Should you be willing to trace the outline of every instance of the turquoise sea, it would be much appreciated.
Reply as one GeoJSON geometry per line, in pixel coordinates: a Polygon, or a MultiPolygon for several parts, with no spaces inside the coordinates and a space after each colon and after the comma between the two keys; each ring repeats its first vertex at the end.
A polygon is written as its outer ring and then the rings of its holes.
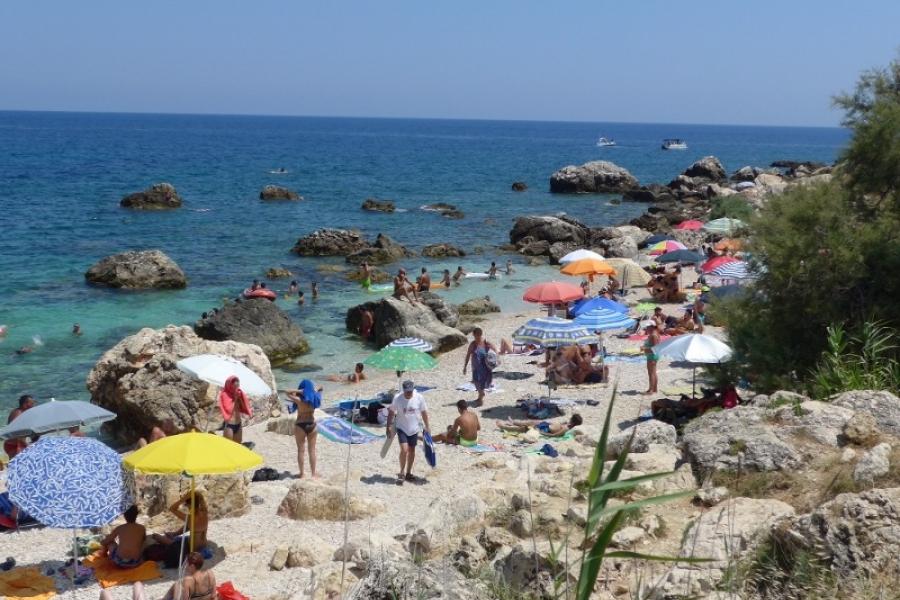
{"type": "MultiPolygon", "coordinates": [[[[300,360],[322,366],[324,374],[344,370],[371,351],[343,330],[343,316],[347,307],[371,297],[336,274],[324,275],[314,267],[325,262],[343,264],[342,258],[301,259],[288,252],[298,237],[320,227],[358,228],[373,236],[380,231],[413,248],[444,240],[470,250],[480,245],[485,251],[458,262],[471,269],[485,270],[491,261],[506,262],[494,246],[506,242],[515,215],[565,212],[593,225],[617,224],[643,212],[643,204],[611,204],[609,196],[558,196],[547,193],[549,175],[560,166],[605,158],[627,168],[644,183],[669,181],[700,156],[718,156],[730,172],[746,164],[765,166],[778,159],[834,161],[849,136],[838,128],[785,128],[689,125],[112,114],[0,112],[0,270],[5,290],[0,297],[0,322],[10,329],[0,341],[0,410],[8,407],[24,392],[40,398],[87,399],[85,376],[103,351],[142,327],[192,323],[204,311],[237,294],[269,267],[284,266],[294,271],[307,294],[307,306],[279,299],[279,303],[307,332],[313,351],[300,360]],[[186,291],[122,292],[86,286],[82,273],[99,258],[126,249],[161,248],[181,265],[191,280],[186,291]],[[177,211],[142,213],[119,208],[120,197],[164,180],[175,185],[186,204],[177,211]],[[265,203],[257,199],[260,189],[268,183],[288,186],[305,196],[303,202],[265,203]],[[467,214],[462,221],[449,220],[418,208],[433,201],[453,203],[467,214]],[[393,200],[402,211],[391,215],[365,212],[358,207],[367,196],[393,200]],[[687,151],[660,151],[661,139],[680,136],[690,144],[687,151]],[[597,148],[594,143],[600,135],[618,140],[617,148],[597,148]],[[312,303],[308,291],[312,280],[320,282],[321,298],[312,303]],[[518,179],[528,183],[528,192],[513,193],[509,185],[518,179]],[[69,333],[74,322],[81,323],[85,335],[76,338],[69,333]],[[35,352],[18,357],[16,348],[32,345],[35,352]],[[288,174],[269,174],[280,167],[288,174]]],[[[517,306],[524,282],[536,274],[520,264],[512,280],[468,283],[448,295],[454,301],[488,293],[510,309],[517,306]]],[[[404,262],[408,269],[456,267],[457,262],[414,259],[404,262]]],[[[280,384],[295,384],[296,375],[279,373],[280,384]]],[[[287,287],[288,281],[271,282],[276,289],[287,287]]]]}

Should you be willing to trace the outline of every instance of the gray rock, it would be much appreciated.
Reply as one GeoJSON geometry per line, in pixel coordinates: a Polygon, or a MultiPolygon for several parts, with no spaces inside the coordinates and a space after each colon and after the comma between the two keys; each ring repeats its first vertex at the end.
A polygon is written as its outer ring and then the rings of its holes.
{"type": "Polygon", "coordinates": [[[262,200],[289,200],[293,201],[304,199],[297,192],[281,186],[271,185],[267,185],[260,191],[259,198],[262,200]]]}
{"type": "Polygon", "coordinates": [[[289,554],[289,548],[285,547],[280,547],[275,550],[269,564],[269,568],[273,570],[280,571],[285,568],[289,554]]]}
{"type": "Polygon", "coordinates": [[[501,312],[500,306],[491,300],[490,296],[485,296],[470,299],[457,306],[460,315],[482,315],[492,313],[497,313],[501,312]]]}
{"type": "Polygon", "coordinates": [[[739,406],[732,409],[706,414],[689,422],[683,429],[683,448],[685,455],[695,466],[703,471],[716,470],[736,470],[740,468],[753,471],[789,470],[797,467],[801,460],[796,449],[790,443],[780,440],[766,416],[765,410],[753,407],[739,406]]]}
{"type": "MultiPolygon", "coordinates": [[[[418,562],[396,561],[372,561],[365,572],[365,576],[355,584],[345,596],[346,600],[404,599],[479,600],[490,597],[490,592],[485,581],[474,578],[470,579],[444,560],[418,562]]],[[[336,588],[333,596],[315,596],[316,600],[320,598],[338,598],[340,593],[336,588]]]]}
{"type": "Polygon", "coordinates": [[[378,212],[393,213],[396,209],[394,202],[387,200],[380,200],[373,198],[367,198],[361,205],[362,210],[378,212]]]}
{"type": "Polygon", "coordinates": [[[720,161],[714,156],[706,156],[693,163],[683,174],[688,177],[693,178],[701,178],[712,181],[724,181],[727,177],[725,170],[720,161]]]}
{"type": "Polygon", "coordinates": [[[646,537],[647,533],[642,527],[627,526],[620,529],[613,534],[611,542],[614,547],[623,548],[632,548],[646,537]]]}
{"type": "Polygon", "coordinates": [[[364,519],[383,513],[386,509],[384,502],[376,498],[352,494],[347,502],[343,488],[312,480],[295,480],[277,509],[277,515],[294,520],[314,520],[335,521],[364,519]]]}
{"type": "Polygon", "coordinates": [[[367,263],[375,265],[392,263],[416,255],[405,247],[395,241],[387,235],[379,233],[375,241],[372,245],[356,251],[345,257],[346,262],[353,264],[358,264],[367,263]]]}
{"type": "Polygon", "coordinates": [[[586,507],[579,505],[571,505],[567,511],[566,518],[570,521],[577,527],[582,527],[586,524],[587,514],[586,507]]]}
{"type": "Polygon", "coordinates": [[[858,390],[860,391],[848,391],[830,398],[831,403],[858,411],[867,412],[874,417],[881,431],[900,438],[900,398],[887,391],[858,390]]]}
{"type": "Polygon", "coordinates": [[[619,193],[637,187],[639,182],[632,174],[625,169],[607,161],[592,161],[579,166],[569,165],[552,174],[550,180],[550,192],[555,193],[619,193]]]}
{"type": "Polygon", "coordinates": [[[734,182],[744,182],[753,181],[759,174],[763,172],[761,169],[751,166],[744,166],[733,173],[731,177],[734,182]]]}
{"type": "Polygon", "coordinates": [[[854,414],[852,410],[832,404],[810,400],[806,400],[796,405],[783,407],[775,413],[781,427],[778,429],[786,428],[795,432],[802,432],[822,444],[837,447],[843,443],[843,432],[847,423],[854,414]]]}
{"type": "Polygon", "coordinates": [[[419,297],[422,303],[426,305],[443,324],[454,328],[459,325],[460,317],[460,312],[456,306],[447,302],[444,297],[432,292],[420,292],[419,297]]]}
{"type": "Polygon", "coordinates": [[[282,267],[273,267],[266,270],[266,278],[271,279],[289,278],[294,274],[290,270],[282,267]]]}
{"type": "Polygon", "coordinates": [[[483,547],[479,544],[477,539],[470,535],[461,537],[459,547],[454,550],[451,555],[451,560],[454,566],[463,574],[469,577],[475,577],[487,559],[487,553],[483,547]]]}
{"type": "Polygon", "coordinates": [[[460,331],[443,323],[427,305],[422,303],[412,306],[409,302],[391,297],[387,297],[377,302],[371,302],[356,306],[348,310],[345,322],[348,331],[358,333],[360,329],[361,317],[364,310],[371,310],[375,319],[374,334],[374,341],[377,346],[381,347],[396,339],[404,337],[417,337],[431,343],[437,352],[445,352],[463,345],[467,342],[466,336],[460,331]]]}
{"type": "Polygon", "coordinates": [[[521,538],[529,538],[532,534],[532,516],[527,510],[519,509],[511,518],[509,524],[509,530],[515,535],[521,538]]]}
{"type": "Polygon", "coordinates": [[[698,490],[695,499],[704,506],[711,507],[716,505],[727,499],[731,495],[727,487],[719,486],[718,487],[702,488],[698,490]]]}
{"type": "Polygon", "coordinates": [[[162,210],[178,208],[182,206],[182,199],[177,193],[174,187],[168,183],[158,183],[143,191],[131,194],[121,199],[120,204],[123,207],[139,210],[162,210]]]}
{"type": "Polygon", "coordinates": [[[517,181],[512,183],[511,187],[512,191],[521,192],[526,191],[528,187],[526,183],[521,181],[517,181]]]}
{"type": "Polygon", "coordinates": [[[409,551],[414,556],[426,556],[440,548],[445,547],[451,540],[456,538],[456,534],[479,521],[485,516],[486,506],[480,498],[470,493],[463,493],[448,497],[440,497],[434,500],[423,513],[415,515],[416,521],[407,525],[409,551]]]}
{"type": "Polygon", "coordinates": [[[85,279],[92,284],[116,288],[133,289],[178,289],[186,287],[187,279],[180,267],[169,257],[159,250],[145,250],[143,251],[130,251],[106,257],[89,268],[85,275],[85,279]]]}
{"type": "Polygon", "coordinates": [[[260,346],[275,367],[309,351],[309,345],[298,325],[272,301],[265,299],[244,299],[237,302],[229,303],[216,311],[210,312],[194,324],[194,331],[201,337],[208,340],[221,341],[231,340],[260,346]]]}
{"type": "Polygon", "coordinates": [[[871,414],[862,411],[858,411],[845,423],[843,431],[844,437],[848,443],[860,445],[869,445],[880,437],[880,433],[875,419],[871,414]]]}
{"type": "Polygon", "coordinates": [[[589,230],[585,225],[574,219],[563,217],[530,215],[517,217],[509,236],[510,242],[518,246],[520,242],[528,238],[532,241],[545,241],[549,244],[557,242],[567,242],[578,245],[584,244],[589,234],[589,230]]]}
{"type": "Polygon", "coordinates": [[[445,243],[438,243],[425,246],[422,250],[422,255],[428,257],[433,258],[462,257],[467,254],[461,249],[451,244],[445,243]]]}
{"type": "Polygon", "coordinates": [[[455,206],[451,204],[440,202],[423,206],[421,209],[429,212],[435,212],[446,218],[457,219],[461,219],[465,217],[464,213],[455,206]]]}
{"type": "Polygon", "coordinates": [[[302,256],[346,256],[369,246],[368,242],[359,231],[344,230],[329,228],[317,230],[299,239],[291,251],[302,256]]]}
{"type": "MultiPolygon", "coordinates": [[[[648,420],[629,427],[609,437],[607,447],[607,457],[615,458],[622,452],[634,431],[634,438],[631,445],[630,452],[635,453],[649,452],[651,444],[674,447],[677,438],[677,434],[674,426],[657,420],[648,420]]],[[[596,445],[596,440],[588,440],[595,442],[588,445],[596,445]]]]}
{"type": "Polygon", "coordinates": [[[633,237],[623,236],[618,238],[608,239],[601,243],[601,247],[603,251],[603,256],[610,258],[634,258],[638,253],[638,246],[633,237]]]}
{"type": "Polygon", "coordinates": [[[853,478],[856,483],[869,486],[873,485],[876,479],[889,473],[890,469],[890,457],[892,449],[890,445],[886,443],[881,443],[864,453],[854,468],[853,478]]]}

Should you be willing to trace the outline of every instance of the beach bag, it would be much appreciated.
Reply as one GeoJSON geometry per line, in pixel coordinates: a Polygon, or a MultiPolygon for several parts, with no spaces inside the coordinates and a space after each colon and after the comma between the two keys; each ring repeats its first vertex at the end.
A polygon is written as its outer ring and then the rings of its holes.
{"type": "Polygon", "coordinates": [[[493,350],[488,350],[485,356],[485,364],[488,369],[493,370],[497,368],[500,364],[500,359],[498,354],[493,350]]]}
{"type": "Polygon", "coordinates": [[[372,424],[379,424],[378,415],[379,413],[385,406],[378,402],[374,402],[366,406],[360,407],[360,412],[362,415],[364,422],[372,424]]]}

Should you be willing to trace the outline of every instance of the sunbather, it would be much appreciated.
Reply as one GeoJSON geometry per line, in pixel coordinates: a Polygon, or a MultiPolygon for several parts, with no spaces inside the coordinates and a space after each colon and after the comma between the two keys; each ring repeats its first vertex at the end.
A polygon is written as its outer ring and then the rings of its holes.
{"type": "Polygon", "coordinates": [[[142,555],[144,542],[146,538],[146,531],[145,526],[135,523],[139,512],[137,506],[133,505],[124,512],[125,523],[116,527],[101,543],[101,553],[107,556],[112,563],[121,568],[132,568],[140,565],[143,561],[142,555]]]}
{"type": "Polygon", "coordinates": [[[498,424],[498,428],[504,431],[519,433],[526,433],[530,428],[535,427],[543,435],[547,437],[561,437],[575,427],[580,426],[583,422],[582,417],[576,413],[571,416],[568,422],[564,423],[560,422],[552,423],[547,421],[531,420],[513,420],[509,419],[505,422],[498,424]]]}
{"type": "MultiPolygon", "coordinates": [[[[198,552],[191,552],[186,558],[185,574],[182,580],[172,585],[162,600],[214,600],[217,598],[215,574],[209,569],[203,569],[204,561],[203,555],[198,552]]],[[[144,587],[142,582],[138,581],[133,584],[132,596],[133,600],[145,600],[144,587]]],[[[103,589],[100,594],[100,600],[112,600],[112,596],[108,589],[103,589]]]]}
{"type": "Polygon", "coordinates": [[[466,400],[462,399],[456,403],[459,415],[452,425],[448,426],[446,433],[443,433],[433,436],[433,441],[449,444],[455,444],[468,447],[477,445],[478,432],[480,431],[480,423],[477,415],[475,412],[468,410],[468,404],[466,400]]]}

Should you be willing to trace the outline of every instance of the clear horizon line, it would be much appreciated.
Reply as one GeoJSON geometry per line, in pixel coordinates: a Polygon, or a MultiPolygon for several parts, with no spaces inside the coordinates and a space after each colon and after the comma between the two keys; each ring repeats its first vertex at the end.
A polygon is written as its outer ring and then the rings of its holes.
{"type": "Polygon", "coordinates": [[[388,116],[338,115],[302,114],[271,114],[259,113],[199,112],[105,111],[91,110],[44,110],[0,108],[0,113],[27,113],[121,115],[226,117],[304,118],[315,119],[352,119],[428,121],[469,121],[523,123],[561,123],[584,124],[645,125],[740,127],[795,128],[820,129],[847,129],[840,125],[795,125],[752,123],[714,123],[631,121],[591,121],[572,119],[510,119],[479,117],[432,117],[410,116],[406,117],[388,116]]]}

